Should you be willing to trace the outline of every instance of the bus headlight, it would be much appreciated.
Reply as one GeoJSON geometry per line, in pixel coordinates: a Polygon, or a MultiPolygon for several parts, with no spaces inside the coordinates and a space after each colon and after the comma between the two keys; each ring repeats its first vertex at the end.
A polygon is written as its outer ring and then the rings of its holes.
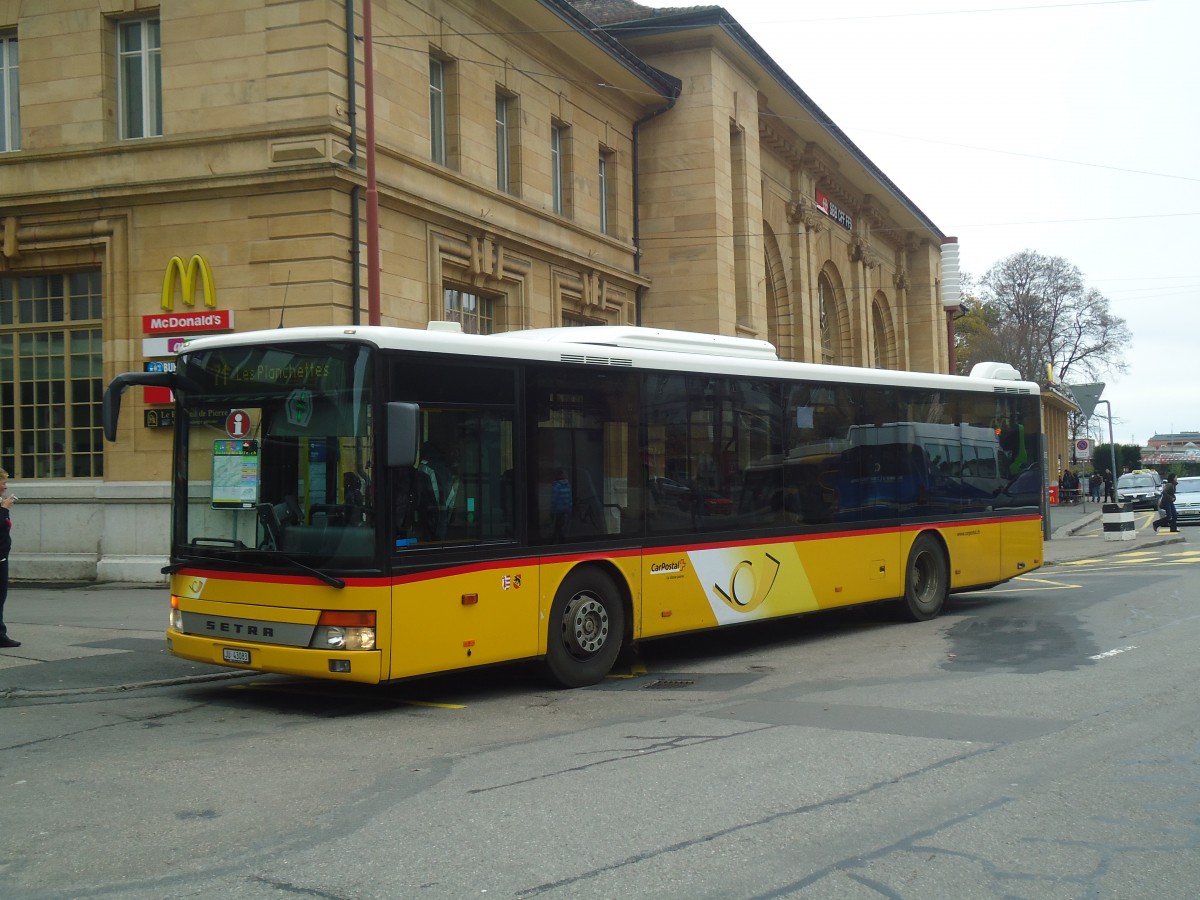
{"type": "Polygon", "coordinates": [[[176,608],[170,610],[170,617],[169,626],[173,631],[183,632],[183,627],[182,612],[176,608]]]}
{"type": "Polygon", "coordinates": [[[374,627],[352,626],[318,626],[315,630],[310,647],[319,649],[336,650],[374,650],[376,643],[376,631],[374,627]]]}
{"type": "Polygon", "coordinates": [[[374,611],[342,611],[326,610],[321,613],[310,643],[309,648],[340,651],[367,650],[374,650],[376,646],[376,615],[374,611]]]}

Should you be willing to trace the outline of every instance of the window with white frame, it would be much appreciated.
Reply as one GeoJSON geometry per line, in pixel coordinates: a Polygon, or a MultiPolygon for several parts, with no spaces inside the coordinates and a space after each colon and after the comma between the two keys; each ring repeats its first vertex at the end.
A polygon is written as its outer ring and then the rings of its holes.
{"type": "Polygon", "coordinates": [[[445,64],[439,59],[430,55],[429,62],[429,92],[431,143],[431,159],[438,164],[445,165],[447,160],[446,104],[445,91],[445,64]]]}
{"type": "Polygon", "coordinates": [[[461,323],[463,332],[475,334],[490,334],[496,331],[496,312],[497,302],[496,298],[448,286],[444,290],[444,320],[461,323]]]}
{"type": "Polygon", "coordinates": [[[565,214],[569,205],[569,199],[566,186],[568,177],[567,154],[569,135],[569,129],[566,125],[555,123],[551,129],[551,182],[552,208],[555,213],[561,215],[565,214]]]}
{"type": "Polygon", "coordinates": [[[103,446],[101,420],[103,382],[101,270],[90,270],[0,277],[0,453],[14,478],[65,477],[93,478],[103,476],[103,446]]]}
{"type": "Polygon", "coordinates": [[[16,36],[0,34],[0,151],[11,151],[20,149],[20,125],[18,44],[16,36]]]}
{"type": "Polygon", "coordinates": [[[561,318],[563,327],[587,327],[600,326],[608,324],[605,320],[592,317],[569,311],[563,311],[561,318]]]}
{"type": "Polygon", "coordinates": [[[818,278],[818,292],[819,324],[821,344],[821,362],[830,365],[839,363],[840,334],[839,330],[838,313],[833,286],[826,275],[822,273],[818,278]]]}
{"type": "Polygon", "coordinates": [[[609,220],[610,210],[610,188],[609,183],[611,154],[602,148],[599,155],[598,170],[599,228],[603,234],[610,234],[610,224],[609,220]]]}
{"type": "Polygon", "coordinates": [[[160,27],[159,18],[120,20],[117,24],[118,40],[118,93],[120,137],[124,139],[135,139],[163,135],[160,27]]]}
{"type": "Polygon", "coordinates": [[[496,116],[496,162],[497,186],[500,191],[510,192],[512,188],[510,143],[511,139],[510,130],[510,115],[512,98],[497,89],[495,100],[496,116]]]}

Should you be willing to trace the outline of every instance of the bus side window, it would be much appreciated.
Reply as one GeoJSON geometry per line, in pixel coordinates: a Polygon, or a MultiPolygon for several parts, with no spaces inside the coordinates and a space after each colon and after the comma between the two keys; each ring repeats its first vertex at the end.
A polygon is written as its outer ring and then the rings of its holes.
{"type": "Polygon", "coordinates": [[[435,540],[437,531],[437,502],[434,496],[432,483],[428,474],[417,468],[402,467],[393,471],[393,511],[396,534],[396,547],[435,540]]]}

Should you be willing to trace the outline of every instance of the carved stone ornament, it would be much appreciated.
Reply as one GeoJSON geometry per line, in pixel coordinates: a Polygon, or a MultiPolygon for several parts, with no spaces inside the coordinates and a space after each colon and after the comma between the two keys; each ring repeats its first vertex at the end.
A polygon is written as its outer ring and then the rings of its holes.
{"type": "Polygon", "coordinates": [[[803,226],[806,231],[818,231],[824,228],[824,217],[812,201],[804,197],[797,201],[789,202],[787,209],[787,217],[790,224],[803,226]]]}

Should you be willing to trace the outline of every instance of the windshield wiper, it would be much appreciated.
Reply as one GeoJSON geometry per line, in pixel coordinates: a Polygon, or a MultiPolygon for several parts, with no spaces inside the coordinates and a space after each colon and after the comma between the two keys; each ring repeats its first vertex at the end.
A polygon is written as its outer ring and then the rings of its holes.
{"type": "Polygon", "coordinates": [[[309,566],[284,554],[280,553],[280,557],[297,568],[308,573],[324,583],[339,590],[344,588],[346,584],[344,580],[331,575],[318,569],[309,566]]]}
{"type": "MultiPolygon", "coordinates": [[[[320,581],[339,590],[344,588],[346,583],[344,580],[307,565],[284,554],[278,552],[277,556],[297,569],[304,571],[320,581]]],[[[169,564],[161,569],[162,574],[169,574],[200,562],[228,563],[231,558],[202,555],[187,556],[186,560],[169,564]]],[[[267,568],[267,564],[251,560],[237,559],[237,563],[260,569],[267,568]]]]}

